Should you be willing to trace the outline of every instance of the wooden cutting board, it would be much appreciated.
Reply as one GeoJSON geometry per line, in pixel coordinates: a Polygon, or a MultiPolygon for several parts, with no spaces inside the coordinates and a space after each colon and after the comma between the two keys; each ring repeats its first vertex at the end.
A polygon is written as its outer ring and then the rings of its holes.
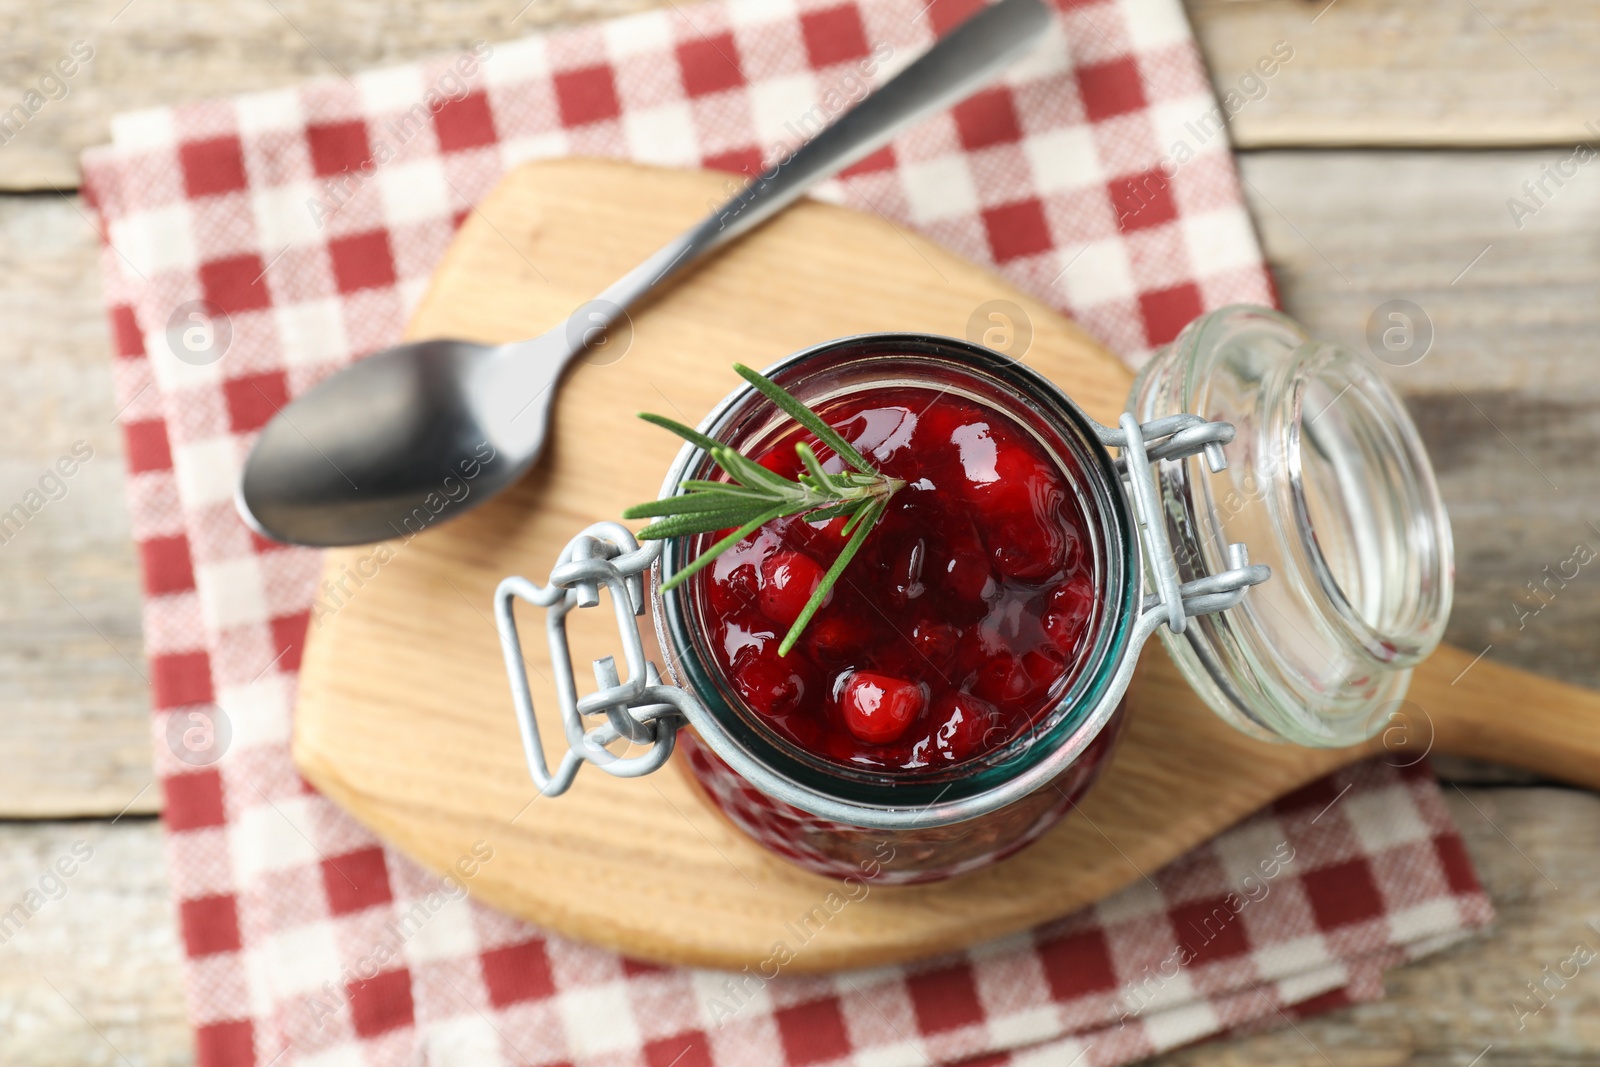
{"type": "MultiPolygon", "coordinates": [[[[633,417],[650,409],[694,423],[737,383],[732,361],[762,366],[801,347],[856,331],[915,330],[965,336],[975,311],[994,299],[1022,308],[1033,332],[1025,360],[1063,386],[1094,418],[1114,423],[1131,383],[1126,369],[1064,318],[962,259],[876,216],[805,202],[707,264],[635,316],[631,344],[576,367],[561,389],[550,448],[537,470],[504,498],[407,541],[329,553],[328,579],[377,572],[318,610],[303,659],[293,753],[305,777],[377,833],[430,868],[446,871],[482,841],[494,850],[468,886],[483,901],[562,933],[655,961],[738,968],[766,957],[789,923],[825,898],[835,884],[771,856],[721,819],[674,766],[642,780],[618,780],[586,767],[567,796],[539,800],[525,768],[490,605],[499,579],[517,572],[543,584],[558,550],[582,527],[656,494],[677,442],[633,417]]],[[[1288,791],[1380,748],[1316,750],[1255,742],[1225,725],[1191,693],[1154,641],[1131,691],[1132,720],[1114,762],[1078,812],[1022,853],[986,871],[926,887],[878,888],[838,913],[787,969],[799,973],[918,958],[1024,928],[1107,896],[1288,791]]],[[[463,226],[411,324],[409,337],[458,336],[497,343],[541,333],[724,196],[726,176],[589,161],[531,163],[510,174],[463,226]]],[[[1404,718],[1386,733],[1394,762],[1411,762],[1427,747],[1515,763],[1589,786],[1600,786],[1600,696],[1443,648],[1417,672],[1404,718]]],[[[573,631],[578,663],[615,650],[609,611],[587,612],[573,631]]],[[[546,739],[562,737],[549,686],[533,677],[546,739]]],[[[523,625],[529,663],[548,672],[539,623],[523,625]]]]}

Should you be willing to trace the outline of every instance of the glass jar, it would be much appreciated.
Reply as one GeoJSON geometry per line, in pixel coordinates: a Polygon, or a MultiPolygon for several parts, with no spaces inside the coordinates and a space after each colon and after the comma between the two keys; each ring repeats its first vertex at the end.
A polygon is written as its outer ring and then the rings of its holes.
{"type": "MultiPolygon", "coordinates": [[[[1029,843],[1060,819],[1097,775],[1120,728],[1122,708],[1116,668],[1127,658],[1139,582],[1138,546],[1127,509],[1119,506],[1121,480],[1091,421],[1057,389],[1026,366],[979,346],[922,336],[878,335],[830,342],[794,356],[769,372],[775,381],[813,409],[866,390],[919,386],[970,401],[1020,426],[1043,448],[1073,492],[1085,524],[1084,554],[1095,592],[1096,607],[1069,687],[1028,730],[994,751],[944,769],[926,768],[914,776],[849,768],[805,751],[776,734],[739,696],[717,664],[710,643],[703,583],[691,582],[654,597],[657,635],[672,681],[694,692],[706,710],[680,742],[687,749],[685,766],[710,800],[736,825],[768,847],[810,870],[839,877],[858,874],[878,856],[881,883],[896,884],[939,879],[984,865],[1029,843]]],[[[749,455],[761,455],[794,424],[752,388],[738,392],[702,423],[701,431],[749,455]]],[[[665,494],[685,479],[714,477],[715,465],[702,449],[686,447],[662,484],[665,494]]],[[[673,573],[703,547],[686,538],[665,544],[655,577],[673,573]]]]}
{"type": "MultiPolygon", "coordinates": [[[[745,703],[716,664],[698,581],[659,590],[702,546],[690,537],[639,545],[619,523],[598,523],[570,543],[545,586],[509,577],[497,591],[496,612],[530,772],[546,795],[563,793],[584,761],[624,778],[652,772],[682,743],[682,767],[732,823],[774,852],[816,873],[895,884],[937,880],[986,866],[1035,840],[1065,815],[1103,769],[1123,725],[1125,691],[1142,644],[1159,630],[1193,684],[1221,715],[1251,732],[1309,744],[1346,744],[1383,726],[1373,709],[1404,690],[1409,666],[1434,647],[1449,601],[1449,532],[1426,458],[1399,403],[1358,355],[1310,343],[1287,318],[1259,309],[1231,308],[1198,320],[1148,365],[1117,428],[1095,424],[1056,386],[1023,364],[968,342],[924,335],[881,334],[841,339],[796,353],[765,372],[810,407],[872,388],[930,386],[1005,415],[1048,454],[1078,500],[1095,603],[1071,679],[1027,730],[983,755],[914,777],[828,761],[786,740],[745,703]],[[533,713],[512,607],[518,598],[550,608],[548,632],[568,751],[551,773],[533,713]],[[626,681],[609,658],[595,663],[598,691],[578,697],[563,625],[568,612],[598,604],[601,585],[611,591],[628,668],[626,681]],[[647,660],[636,617],[650,608],[667,678],[647,660]],[[1399,548],[1426,541],[1433,557],[1408,561],[1399,548]],[[1272,567],[1250,561],[1245,541],[1269,555],[1272,567]],[[1336,644],[1347,670],[1322,662],[1336,644]],[[1321,401],[1351,403],[1336,418],[1321,401]],[[1303,627],[1288,640],[1279,617],[1303,627]]],[[[701,433],[754,455],[794,425],[748,385],[732,393],[699,426],[701,433]]],[[[715,470],[704,449],[688,444],[664,479],[663,494],[715,470]]]]}

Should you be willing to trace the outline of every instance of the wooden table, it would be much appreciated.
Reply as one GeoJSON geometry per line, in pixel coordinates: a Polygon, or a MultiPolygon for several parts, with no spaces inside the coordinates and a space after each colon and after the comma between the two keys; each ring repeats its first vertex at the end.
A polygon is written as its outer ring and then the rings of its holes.
{"type": "MultiPolygon", "coordinates": [[[[19,899],[74,845],[94,855],[0,952],[0,1062],[11,1066],[192,1063],[151,772],[137,571],[124,501],[121,450],[96,269],[97,237],[76,194],[78,150],[104,139],[112,111],[274,86],[649,6],[657,0],[534,0],[529,6],[488,0],[222,0],[202,7],[161,0],[0,0],[0,80],[7,107],[80,39],[95,57],[0,155],[0,398],[0,511],[81,439],[95,452],[58,500],[0,549],[0,911],[19,899]]],[[[1232,123],[1249,200],[1288,309],[1319,334],[1359,345],[1374,307],[1406,298],[1426,309],[1437,337],[1426,359],[1394,372],[1433,453],[1455,524],[1460,579],[1450,641],[1571,681],[1600,687],[1600,573],[1585,569],[1533,616],[1528,586],[1585,544],[1600,547],[1600,378],[1591,371],[1600,323],[1600,164],[1582,168],[1518,226],[1506,203],[1585,138],[1600,138],[1600,77],[1591,57],[1600,33],[1599,1],[1420,0],[1404,5],[1367,0],[1188,0],[1219,93],[1228,91],[1281,39],[1295,56],[1232,123]]],[[[1600,798],[1490,766],[1440,765],[1448,799],[1501,916],[1494,934],[1389,975],[1387,1001],[1164,1057],[1167,1064],[1539,1064],[1600,1059],[1600,978],[1586,970],[1520,1029],[1511,1001],[1569,954],[1600,910],[1600,798]]]]}

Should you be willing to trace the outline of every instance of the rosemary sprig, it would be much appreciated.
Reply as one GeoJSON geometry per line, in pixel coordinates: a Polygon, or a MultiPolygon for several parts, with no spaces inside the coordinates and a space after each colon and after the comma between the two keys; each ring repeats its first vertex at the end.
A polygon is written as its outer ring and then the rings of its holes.
{"type": "Polygon", "coordinates": [[[681,493],[629,508],[622,514],[627,519],[650,518],[655,520],[638,532],[641,539],[662,539],[694,535],[732,528],[732,532],[703,550],[695,559],[662,584],[664,592],[680,584],[765,523],[781,517],[802,515],[813,521],[849,516],[842,532],[849,538],[778,647],[779,655],[787,655],[886,510],[890,498],[907,483],[880,473],[860,452],[803,403],[756,370],[735,363],[736,372],[839,457],[847,467],[839,473],[828,472],[809,443],[801,441],[794,446],[805,470],[794,480],[783,477],[742,454],[675,420],[645,412],[640,418],[664,428],[705,450],[731,480],[723,482],[688,478],[679,484],[681,493]]]}

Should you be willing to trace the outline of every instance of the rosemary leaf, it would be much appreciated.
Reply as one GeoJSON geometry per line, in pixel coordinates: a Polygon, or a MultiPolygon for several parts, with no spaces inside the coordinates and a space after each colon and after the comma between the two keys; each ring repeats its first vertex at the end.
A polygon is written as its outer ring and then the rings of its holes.
{"type": "Polygon", "coordinates": [[[840,516],[852,514],[859,510],[854,501],[847,502],[831,506],[821,507],[805,513],[805,519],[809,522],[825,522],[840,516]]]}
{"type": "MultiPolygon", "coordinates": [[[[680,488],[689,492],[702,491],[721,491],[734,495],[762,500],[768,499],[769,495],[766,491],[729,482],[694,479],[685,479],[678,484],[680,488]]],[[[662,498],[666,500],[683,499],[679,497],[662,498]]]]}
{"type": "Polygon", "coordinates": [[[722,468],[738,482],[748,487],[765,486],[779,492],[787,492],[793,487],[793,483],[760,464],[725,446],[719,446],[712,454],[722,468]]]}
{"type": "Polygon", "coordinates": [[[863,509],[852,514],[840,531],[842,536],[850,536],[852,532],[862,521],[867,511],[863,509]]]}
{"type": "Polygon", "coordinates": [[[641,539],[664,539],[694,535],[739,527],[754,517],[748,509],[741,511],[666,517],[650,524],[638,533],[641,539]]]}
{"type": "Polygon", "coordinates": [[[649,413],[640,413],[639,417],[643,420],[666,429],[709,452],[719,447],[719,443],[695,429],[667,417],[649,413]]]}
{"type": "Polygon", "coordinates": [[[635,519],[659,516],[729,511],[754,504],[758,511],[765,505],[766,498],[754,495],[724,493],[708,490],[670,497],[629,507],[621,515],[626,519],[635,519]]]}
{"type": "Polygon", "coordinates": [[[866,474],[879,474],[868,460],[846,440],[809,408],[774,382],[745,365],[735,364],[734,369],[747,381],[834,451],[849,464],[866,474]]]}
{"type": "Polygon", "coordinates": [[[826,471],[811,447],[802,441],[795,445],[797,454],[806,468],[817,482],[824,485],[831,484],[832,478],[826,471]]]}

